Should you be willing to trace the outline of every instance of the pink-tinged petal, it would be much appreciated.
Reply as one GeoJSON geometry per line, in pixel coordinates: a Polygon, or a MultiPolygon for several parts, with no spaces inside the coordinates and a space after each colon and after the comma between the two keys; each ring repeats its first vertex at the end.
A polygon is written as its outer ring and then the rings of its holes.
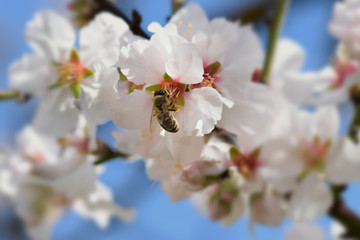
{"type": "Polygon", "coordinates": [[[197,51],[191,44],[185,43],[180,43],[172,49],[172,51],[169,57],[166,62],[165,66],[166,72],[169,76],[176,80],[186,84],[195,84],[200,82],[203,80],[203,76],[204,70],[202,61],[197,51]]]}
{"type": "Polygon", "coordinates": [[[67,133],[75,129],[76,125],[77,125],[79,112],[74,106],[73,97],[71,91],[63,91],[60,89],[54,89],[49,91],[49,92],[42,96],[42,100],[38,110],[33,121],[34,127],[37,130],[42,133],[58,137],[63,137],[67,133]]]}
{"type": "Polygon", "coordinates": [[[176,116],[179,116],[179,120],[180,126],[187,135],[193,135],[202,136],[209,133],[213,130],[216,123],[221,119],[222,107],[222,103],[220,94],[216,90],[212,88],[206,87],[191,90],[185,97],[185,107],[178,112],[176,116]]]}
{"type": "Polygon", "coordinates": [[[38,94],[48,88],[52,84],[56,81],[56,77],[52,73],[50,64],[51,64],[50,60],[43,56],[33,55],[24,55],[20,60],[13,63],[10,67],[9,73],[10,83],[10,87],[21,92],[25,93],[34,94],[38,94]]]}
{"type": "Polygon", "coordinates": [[[177,27],[179,35],[183,36],[184,34],[189,35],[188,31],[190,30],[192,35],[196,33],[207,25],[208,21],[208,19],[205,13],[201,8],[200,6],[194,3],[189,3],[188,5],[182,8],[173,15],[169,22],[177,25],[179,27],[177,27]]]}
{"type": "Polygon", "coordinates": [[[246,207],[244,201],[241,197],[237,197],[232,203],[232,207],[231,211],[228,215],[221,219],[221,224],[225,226],[229,226],[235,222],[242,216],[245,211],[246,207]]]}
{"type": "Polygon", "coordinates": [[[295,221],[301,221],[314,220],[322,215],[326,214],[331,205],[333,201],[333,197],[331,192],[328,188],[323,180],[315,173],[311,173],[297,185],[292,194],[288,209],[287,214],[289,218],[295,221]]]}
{"type": "Polygon", "coordinates": [[[162,181],[162,188],[165,193],[169,196],[171,201],[175,202],[186,199],[190,196],[192,192],[190,191],[189,190],[183,182],[180,177],[182,175],[178,174],[175,174],[162,181]]]}
{"type": "Polygon", "coordinates": [[[128,34],[131,38],[128,25],[121,19],[112,14],[103,12],[97,15],[94,20],[80,31],[80,42],[81,56],[87,66],[94,62],[98,61],[102,61],[107,67],[114,65],[119,55],[120,47],[120,38],[124,37],[128,37],[128,34]]]}
{"type": "Polygon", "coordinates": [[[285,236],[285,240],[304,240],[308,239],[319,240],[326,240],[325,235],[321,228],[315,225],[314,225],[307,223],[297,223],[296,225],[289,230],[288,231],[285,236]]]}
{"type": "Polygon", "coordinates": [[[194,161],[199,160],[204,144],[203,138],[199,137],[189,136],[179,137],[175,134],[172,138],[174,156],[176,156],[176,160],[179,161],[182,166],[184,166],[189,163],[194,161]]]}
{"type": "Polygon", "coordinates": [[[117,105],[113,110],[113,114],[112,119],[115,124],[120,128],[133,129],[146,129],[150,127],[150,121],[152,114],[153,103],[152,96],[150,93],[143,91],[135,90],[132,93],[122,98],[117,105]]]}
{"type": "Polygon", "coordinates": [[[258,223],[269,226],[278,226],[282,221],[285,213],[284,208],[284,201],[281,196],[272,191],[268,187],[263,194],[259,196],[255,196],[251,201],[251,223],[258,223]]]}
{"type": "Polygon", "coordinates": [[[347,184],[356,181],[360,180],[360,146],[351,141],[348,137],[344,137],[337,142],[330,150],[328,154],[327,162],[325,170],[326,178],[331,182],[337,184],[347,184]]]}
{"type": "Polygon", "coordinates": [[[25,35],[30,44],[34,49],[38,53],[43,55],[54,61],[58,61],[63,60],[67,58],[70,51],[75,43],[75,34],[74,30],[69,21],[60,15],[52,11],[48,10],[36,14],[34,20],[30,22],[27,26],[25,35]]]}

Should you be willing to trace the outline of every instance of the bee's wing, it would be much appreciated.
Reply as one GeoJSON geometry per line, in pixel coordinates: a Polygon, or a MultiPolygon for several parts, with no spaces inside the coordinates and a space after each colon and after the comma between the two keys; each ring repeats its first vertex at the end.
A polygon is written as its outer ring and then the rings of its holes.
{"type": "Polygon", "coordinates": [[[156,117],[156,110],[154,106],[153,105],[151,114],[150,119],[149,128],[151,133],[153,133],[156,128],[156,122],[158,122],[153,119],[156,117]]]}

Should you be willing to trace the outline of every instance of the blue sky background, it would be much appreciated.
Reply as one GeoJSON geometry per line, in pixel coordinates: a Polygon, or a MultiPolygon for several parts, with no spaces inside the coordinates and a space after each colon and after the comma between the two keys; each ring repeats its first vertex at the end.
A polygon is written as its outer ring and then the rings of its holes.
{"type": "MultiPolygon", "coordinates": [[[[114,190],[115,201],[122,205],[136,208],[138,212],[136,218],[132,223],[126,224],[114,218],[106,231],[100,230],[93,221],[83,219],[71,211],[66,212],[54,229],[52,239],[57,240],[85,239],[89,240],[102,239],[106,240],[121,239],[129,240],[136,239],[178,240],[217,239],[257,239],[261,240],[270,239],[283,239],[284,233],[291,223],[285,220],[278,228],[256,226],[254,235],[249,234],[247,217],[243,218],[229,228],[224,228],[220,224],[209,221],[206,217],[199,214],[189,201],[184,201],[174,204],[170,202],[168,198],[161,190],[160,185],[149,180],[144,173],[144,166],[142,162],[128,163],[118,160],[107,163],[107,169],[101,179],[114,190]]],[[[329,34],[327,30],[327,25],[332,13],[333,0],[293,0],[284,25],[282,36],[293,39],[304,47],[307,57],[303,70],[317,70],[326,65],[334,50],[336,42],[329,34]]],[[[3,0],[0,3],[0,89],[7,89],[8,68],[11,62],[19,58],[26,52],[31,51],[23,36],[26,22],[33,18],[34,14],[41,9],[52,8],[64,12],[63,1],[51,0],[27,0],[23,1],[3,0]]],[[[20,105],[10,101],[0,103],[0,146],[10,146],[14,141],[15,136],[25,124],[31,121],[36,105],[36,100],[32,100],[27,103],[20,105]]],[[[163,24],[171,9],[169,0],[118,0],[118,4],[129,16],[132,9],[137,9],[143,17],[143,29],[152,21],[157,21],[163,24]]],[[[196,0],[201,5],[211,18],[219,16],[232,16],[249,5],[265,1],[257,0],[196,0]]],[[[0,239],[25,239],[22,234],[14,234],[12,238],[4,234],[20,231],[11,215],[11,207],[0,207],[0,239]]],[[[353,184],[345,194],[346,200],[351,208],[360,214],[359,196],[360,184],[353,184]]],[[[350,105],[345,104],[340,107],[343,119],[343,127],[341,131],[345,132],[352,110],[350,105]]],[[[107,124],[99,128],[99,135],[111,143],[110,132],[115,127],[111,124],[107,124]]],[[[328,234],[331,223],[330,218],[324,217],[316,221],[328,234]]],[[[260,23],[256,28],[264,43],[266,34],[266,26],[260,23]]]]}

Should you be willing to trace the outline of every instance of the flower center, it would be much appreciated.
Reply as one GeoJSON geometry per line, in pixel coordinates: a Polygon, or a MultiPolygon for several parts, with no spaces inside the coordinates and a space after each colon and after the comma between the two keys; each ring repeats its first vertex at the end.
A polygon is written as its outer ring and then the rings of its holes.
{"type": "Polygon", "coordinates": [[[315,138],[312,142],[308,143],[309,142],[304,142],[301,149],[304,162],[308,168],[316,169],[321,171],[330,145],[330,141],[321,141],[317,138],[315,138]]]}
{"type": "Polygon", "coordinates": [[[247,178],[251,178],[255,175],[258,168],[263,165],[262,161],[259,160],[260,149],[258,148],[249,153],[242,153],[234,147],[230,149],[231,165],[236,166],[237,170],[244,176],[247,178]]]}
{"type": "Polygon", "coordinates": [[[87,68],[81,63],[80,58],[76,49],[73,49],[70,54],[69,60],[61,63],[54,63],[54,67],[56,68],[57,72],[59,78],[58,78],[57,82],[50,86],[49,88],[52,89],[60,87],[64,90],[70,88],[72,91],[75,98],[77,98],[80,96],[81,88],[81,84],[82,80],[89,77],[93,75],[93,71],[87,68]]]}
{"type": "Polygon", "coordinates": [[[221,65],[218,61],[211,64],[207,65],[204,69],[203,79],[201,83],[193,84],[190,87],[190,89],[192,89],[204,87],[210,87],[214,88],[218,90],[217,85],[216,87],[216,82],[220,81],[220,71],[221,65]]]}

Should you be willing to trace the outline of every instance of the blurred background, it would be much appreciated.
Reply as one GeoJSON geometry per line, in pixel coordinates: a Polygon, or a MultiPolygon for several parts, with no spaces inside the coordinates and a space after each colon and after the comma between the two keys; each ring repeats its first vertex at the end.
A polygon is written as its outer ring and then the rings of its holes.
{"type": "MultiPolygon", "coordinates": [[[[162,192],[159,184],[148,179],[142,162],[128,163],[117,159],[106,164],[106,170],[100,179],[113,189],[116,202],[126,207],[134,207],[137,211],[137,216],[133,222],[126,224],[114,218],[106,231],[99,229],[93,221],[83,219],[72,211],[65,211],[60,220],[53,229],[52,240],[94,239],[153,239],[164,240],[172,239],[176,240],[215,239],[260,239],[283,239],[285,233],[292,223],[285,220],[279,227],[273,228],[257,225],[253,234],[250,233],[248,225],[249,221],[246,216],[230,227],[226,228],[198,213],[189,200],[173,204],[166,195],[162,192]]],[[[328,31],[328,22],[331,17],[334,0],[292,0],[285,20],[282,36],[296,41],[305,49],[307,56],[303,71],[318,70],[327,65],[336,45],[336,40],[331,37],[328,31]]],[[[31,50],[24,37],[25,24],[31,19],[37,11],[49,8],[70,16],[65,7],[70,0],[25,0],[21,1],[4,0],[0,2],[0,89],[8,89],[8,68],[12,62],[31,50]]],[[[14,143],[16,135],[32,118],[37,105],[37,100],[33,99],[23,105],[12,101],[0,102],[0,147],[10,148],[14,143]]],[[[142,16],[142,28],[145,29],[150,22],[155,21],[165,24],[171,13],[171,0],[119,0],[115,2],[124,13],[130,17],[132,9],[136,9],[142,16]]],[[[200,4],[211,19],[216,17],[223,16],[233,19],[256,6],[261,6],[270,1],[258,0],[198,0],[193,2],[200,4]]],[[[16,217],[12,208],[5,198],[0,198],[0,240],[28,239],[24,233],[21,223],[16,217]]],[[[352,184],[345,193],[346,202],[356,213],[360,214],[359,198],[360,194],[360,184],[352,184]]],[[[345,132],[352,112],[351,105],[344,104],[339,108],[343,117],[342,132],[345,132]]],[[[113,143],[109,133],[115,127],[110,122],[98,128],[100,137],[108,142],[113,143]]],[[[266,21],[263,19],[254,26],[265,46],[267,31],[266,21]]],[[[326,233],[329,240],[332,223],[331,218],[323,217],[316,222],[326,233]]]]}

